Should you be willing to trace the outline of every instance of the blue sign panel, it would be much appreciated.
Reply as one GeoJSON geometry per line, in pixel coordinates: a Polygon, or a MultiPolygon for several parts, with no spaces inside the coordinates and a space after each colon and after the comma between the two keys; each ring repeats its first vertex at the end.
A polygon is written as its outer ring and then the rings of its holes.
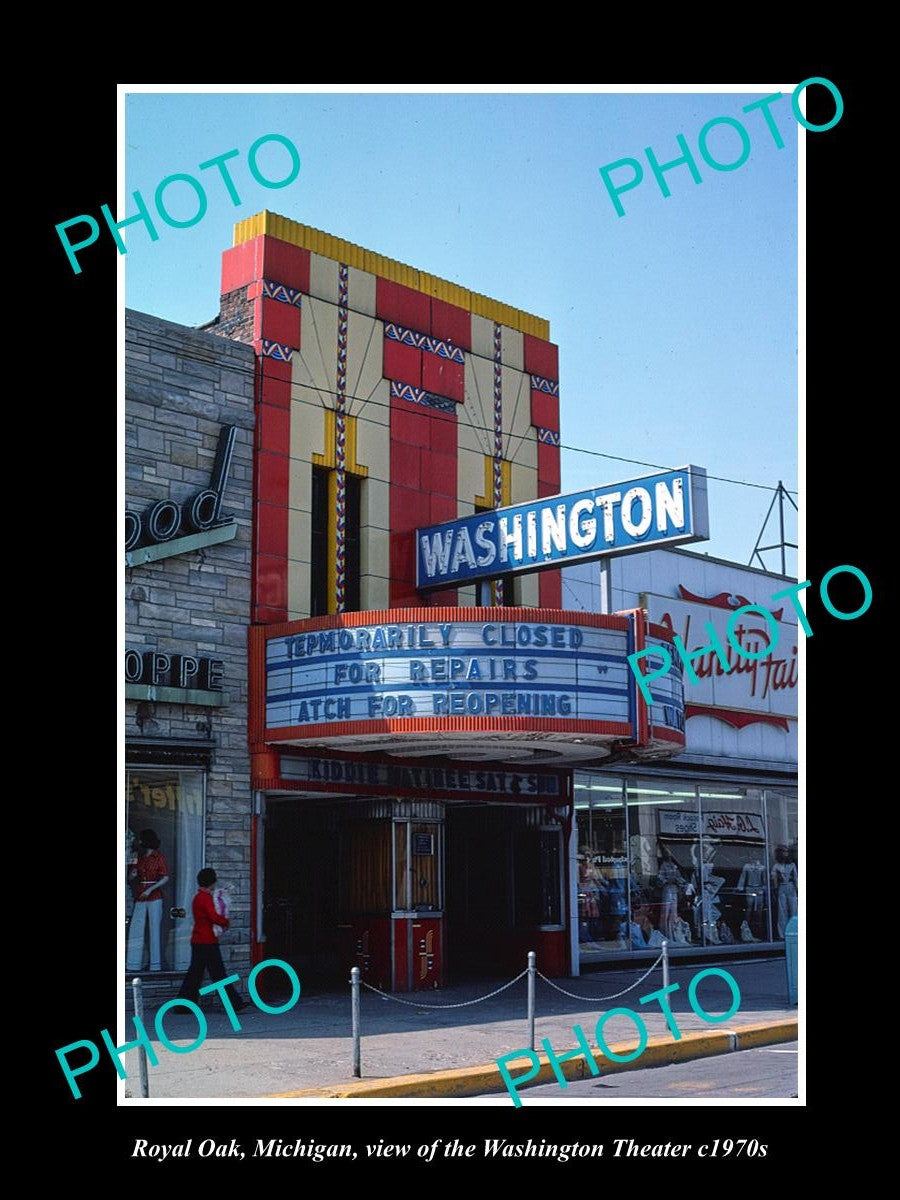
{"type": "Polygon", "coordinates": [[[417,530],[417,587],[421,590],[454,586],[476,580],[555,567],[578,561],[623,554],[661,546],[704,540],[709,536],[705,469],[690,466],[599,488],[505,507],[417,530]]]}

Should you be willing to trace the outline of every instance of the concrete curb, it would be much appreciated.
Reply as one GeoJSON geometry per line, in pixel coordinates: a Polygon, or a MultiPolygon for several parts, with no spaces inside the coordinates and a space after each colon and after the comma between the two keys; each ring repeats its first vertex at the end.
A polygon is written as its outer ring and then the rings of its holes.
{"type": "MultiPolygon", "coordinates": [[[[419,1098],[461,1097],[506,1091],[496,1063],[420,1074],[413,1074],[272,1094],[266,1098],[293,1098],[310,1097],[351,1099],[356,1098],[412,1097],[419,1098]]],[[[676,1042],[670,1037],[651,1037],[642,1054],[630,1062],[617,1062],[597,1052],[603,1074],[663,1065],[747,1049],[763,1045],[796,1040],[798,1036],[798,1020],[788,1019],[713,1031],[687,1032],[676,1042]]],[[[583,1056],[560,1063],[560,1070],[567,1080],[592,1078],[583,1056]]],[[[540,1070],[522,1088],[557,1082],[547,1054],[539,1054],[540,1070]]],[[[609,1047],[613,1052],[624,1055],[636,1049],[636,1042],[622,1042],[609,1047]]],[[[521,1065],[524,1070],[533,1065],[529,1059],[522,1058],[507,1064],[513,1069],[521,1065]]]]}

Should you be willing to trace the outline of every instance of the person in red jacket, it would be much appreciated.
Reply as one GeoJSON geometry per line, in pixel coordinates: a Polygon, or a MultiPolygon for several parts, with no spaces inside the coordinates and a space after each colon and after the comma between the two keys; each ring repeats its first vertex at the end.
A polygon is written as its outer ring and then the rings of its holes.
{"type": "MultiPolygon", "coordinates": [[[[213,983],[227,977],[214,927],[227,928],[230,920],[215,909],[212,892],[218,878],[213,868],[202,868],[197,875],[198,891],[192,900],[192,911],[194,922],[191,938],[191,959],[189,967],[178,994],[178,999],[186,999],[198,1003],[199,989],[207,970],[213,983]]],[[[225,988],[235,1012],[247,1007],[247,1001],[243,1000],[232,983],[225,988]]]]}

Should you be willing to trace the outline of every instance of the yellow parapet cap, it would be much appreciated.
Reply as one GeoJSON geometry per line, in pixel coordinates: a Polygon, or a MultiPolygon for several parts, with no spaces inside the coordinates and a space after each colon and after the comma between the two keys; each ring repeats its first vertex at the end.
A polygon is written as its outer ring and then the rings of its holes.
{"type": "Polygon", "coordinates": [[[518,309],[369,250],[325,232],[265,210],[235,223],[233,245],[237,246],[260,235],[267,235],[406,286],[460,307],[495,322],[545,340],[550,339],[549,322],[545,319],[518,309]]]}

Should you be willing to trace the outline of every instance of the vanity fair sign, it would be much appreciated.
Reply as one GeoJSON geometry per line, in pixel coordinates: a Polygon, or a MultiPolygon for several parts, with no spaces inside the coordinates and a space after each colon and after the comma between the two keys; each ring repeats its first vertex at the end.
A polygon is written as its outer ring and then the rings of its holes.
{"type": "Polygon", "coordinates": [[[689,466],[590,490],[513,505],[417,530],[417,587],[422,590],[452,586],[509,573],[521,573],[634,552],[666,544],[677,545],[709,538],[705,469],[689,466]]]}
{"type": "Polygon", "coordinates": [[[426,735],[443,734],[441,741],[432,738],[434,754],[452,752],[444,737],[454,739],[461,751],[500,754],[500,743],[519,740],[518,756],[553,760],[594,756],[613,741],[683,745],[683,679],[675,668],[662,680],[648,715],[626,660],[633,645],[667,644],[665,631],[648,625],[641,614],[605,615],[519,608],[433,608],[344,615],[252,630],[254,689],[258,689],[255,741],[342,746],[348,749],[381,748],[390,753],[430,749],[426,735]]]}

